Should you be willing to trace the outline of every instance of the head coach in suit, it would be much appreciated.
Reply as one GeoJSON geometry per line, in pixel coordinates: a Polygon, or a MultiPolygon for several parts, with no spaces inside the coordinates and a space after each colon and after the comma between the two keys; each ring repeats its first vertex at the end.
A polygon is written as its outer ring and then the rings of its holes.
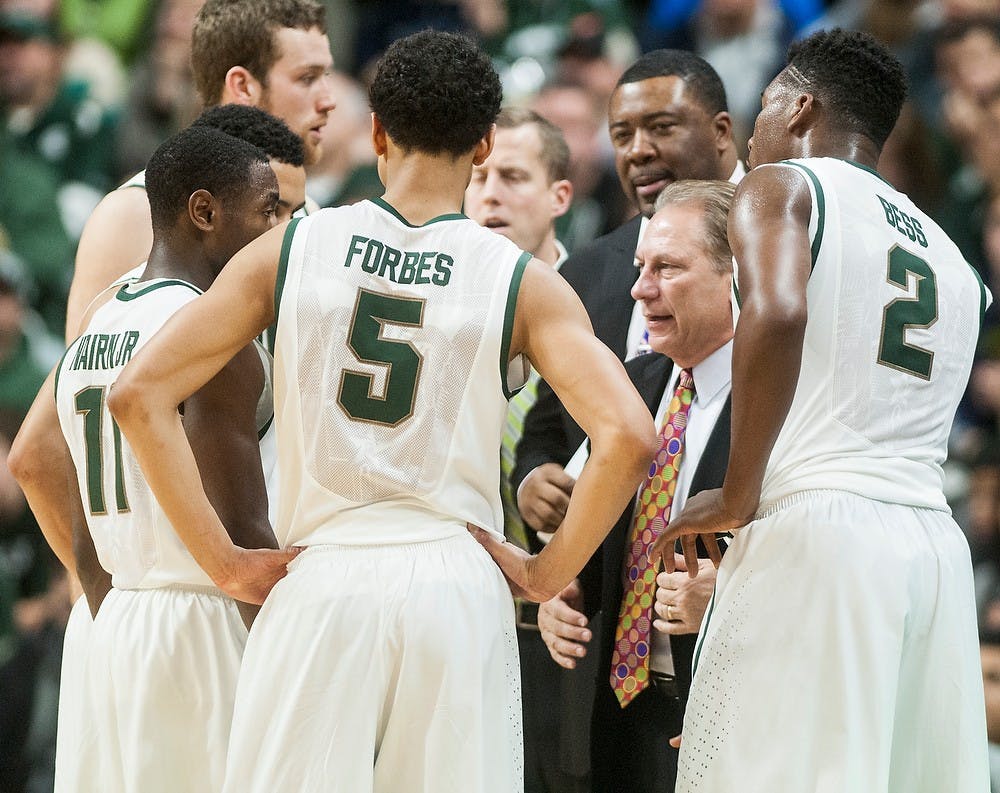
{"type": "MultiPolygon", "coordinates": [[[[645,54],[621,76],[609,103],[609,131],[622,188],[640,212],[636,217],[567,258],[560,272],[581,297],[598,337],[623,360],[630,360],[645,345],[644,324],[630,290],[636,279],[635,254],[641,234],[653,213],[656,198],[665,186],[681,179],[738,181],[746,173],[738,158],[724,88],[718,75],[706,61],[689,51],[659,50],[645,54]]],[[[538,531],[554,531],[565,508],[573,481],[561,470],[583,439],[583,433],[565,411],[550,388],[542,382],[536,404],[527,415],[511,479],[520,512],[528,525],[538,531]]]]}
{"type": "Polygon", "coordinates": [[[662,449],[632,507],[626,509],[579,579],[555,598],[539,607],[539,628],[555,662],[571,669],[586,652],[599,652],[591,733],[594,793],[612,793],[641,790],[650,793],[672,793],[676,774],[677,751],[667,743],[681,728],[697,632],[714,584],[714,567],[709,559],[701,560],[701,575],[691,580],[677,555],[680,572],[657,574],[646,551],[666,522],[680,513],[688,496],[722,482],[729,453],[730,397],[733,320],[730,296],[732,261],[725,228],[735,186],[723,181],[682,181],[664,188],[637,251],[639,273],[632,290],[647,325],[651,352],[626,363],[626,369],[661,429],[662,449]],[[599,646],[590,646],[592,635],[588,620],[600,611],[599,646]]]}

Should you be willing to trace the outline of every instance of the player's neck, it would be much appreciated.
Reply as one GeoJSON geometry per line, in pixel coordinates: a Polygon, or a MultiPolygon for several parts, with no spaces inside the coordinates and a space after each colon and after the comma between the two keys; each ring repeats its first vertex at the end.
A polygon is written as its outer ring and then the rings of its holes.
{"type": "Polygon", "coordinates": [[[863,135],[838,132],[832,134],[812,136],[804,141],[802,157],[829,157],[853,161],[875,170],[880,156],[880,151],[873,141],[863,135]]]}
{"type": "Polygon", "coordinates": [[[160,278],[169,278],[178,279],[190,283],[204,291],[210,287],[216,277],[218,268],[213,267],[201,246],[178,244],[173,240],[169,241],[159,240],[155,236],[142,280],[150,280],[160,278]]]}
{"type": "Polygon", "coordinates": [[[437,156],[413,152],[394,163],[390,161],[386,166],[386,191],[383,198],[412,225],[420,225],[442,215],[461,212],[466,188],[471,174],[471,161],[467,165],[464,158],[454,161],[449,155],[437,156]]]}

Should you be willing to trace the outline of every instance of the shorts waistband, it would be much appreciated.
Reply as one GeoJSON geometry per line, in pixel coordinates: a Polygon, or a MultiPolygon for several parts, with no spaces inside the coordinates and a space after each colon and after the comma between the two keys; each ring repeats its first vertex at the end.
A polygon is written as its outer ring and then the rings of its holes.
{"type": "Polygon", "coordinates": [[[926,510],[934,512],[943,512],[935,507],[884,501],[847,490],[832,488],[818,488],[799,491],[759,506],[753,520],[757,520],[768,517],[784,509],[819,496],[829,496],[850,497],[870,502],[910,508],[917,510],[926,510]]]}
{"type": "Polygon", "coordinates": [[[124,592],[151,592],[172,591],[185,592],[193,594],[206,595],[227,599],[233,599],[216,587],[204,585],[188,584],[178,583],[153,587],[134,587],[130,588],[120,587],[113,587],[113,589],[124,592]]]}

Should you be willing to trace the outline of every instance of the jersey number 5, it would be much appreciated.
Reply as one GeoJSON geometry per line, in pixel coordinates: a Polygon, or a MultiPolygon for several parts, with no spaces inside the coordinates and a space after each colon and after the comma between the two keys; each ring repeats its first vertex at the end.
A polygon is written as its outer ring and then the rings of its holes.
{"type": "Polygon", "coordinates": [[[103,515],[107,513],[104,489],[104,453],[102,439],[102,426],[105,418],[112,423],[115,466],[116,507],[119,513],[128,512],[130,509],[124,485],[123,473],[121,432],[105,406],[105,387],[88,387],[75,394],[75,411],[83,416],[86,463],[86,476],[89,510],[92,515],[103,515]]]}
{"type": "Polygon", "coordinates": [[[936,321],[938,316],[936,278],[927,261],[895,245],[888,255],[887,281],[904,290],[909,290],[908,278],[911,273],[916,278],[916,297],[896,298],[884,307],[878,363],[926,380],[930,379],[934,355],[933,351],[906,342],[905,335],[907,330],[913,328],[929,329],[936,321]]]}
{"type": "Polygon", "coordinates": [[[386,324],[422,328],[425,299],[401,298],[360,289],[348,334],[348,345],[358,362],[386,368],[384,386],[381,397],[375,394],[375,376],[367,372],[346,369],[342,370],[337,402],[351,419],[394,427],[412,417],[423,358],[411,342],[385,337],[386,324]]]}

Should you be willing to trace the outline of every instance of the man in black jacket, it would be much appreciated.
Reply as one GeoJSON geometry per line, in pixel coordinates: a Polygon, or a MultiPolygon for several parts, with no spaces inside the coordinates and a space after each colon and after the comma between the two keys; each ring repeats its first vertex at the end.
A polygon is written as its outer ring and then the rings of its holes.
{"type": "MultiPolygon", "coordinates": [[[[633,358],[639,349],[648,349],[643,338],[645,329],[630,290],[636,278],[635,253],[643,229],[654,210],[655,200],[665,186],[680,179],[739,180],[745,172],[738,158],[723,84],[711,66],[695,54],[678,50],[659,50],[644,55],[620,77],[609,106],[609,132],[615,151],[616,167],[624,192],[641,212],[634,219],[570,256],[560,271],[580,296],[594,326],[595,334],[623,360],[633,358]]],[[[584,437],[545,382],[540,384],[537,403],[527,415],[511,481],[524,521],[538,531],[555,530],[574,482],[562,469],[584,437]]]]}
{"type": "Polygon", "coordinates": [[[724,477],[729,451],[730,378],[733,328],[730,289],[732,266],[725,226],[734,189],[728,182],[686,181],[666,187],[637,252],[641,271],[631,292],[642,308],[652,353],[636,358],[625,367],[664,434],[663,450],[675,455],[672,468],[661,459],[633,507],[628,507],[578,580],[539,609],[539,628],[555,662],[570,669],[589,651],[599,653],[591,734],[594,793],[637,791],[672,793],[678,753],[667,741],[680,733],[696,636],[716,575],[710,559],[702,559],[699,577],[691,579],[683,569],[683,557],[676,557],[681,572],[656,574],[645,552],[666,521],[680,513],[689,494],[719,486],[724,477]],[[599,611],[599,646],[593,647],[589,620],[599,611]]]}

